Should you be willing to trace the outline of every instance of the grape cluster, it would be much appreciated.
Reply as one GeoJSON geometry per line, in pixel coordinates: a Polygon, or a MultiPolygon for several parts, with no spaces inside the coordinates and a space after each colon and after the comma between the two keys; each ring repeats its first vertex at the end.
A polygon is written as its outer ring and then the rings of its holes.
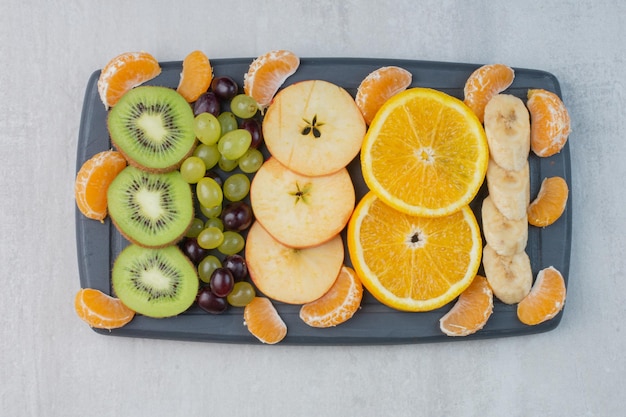
{"type": "Polygon", "coordinates": [[[245,245],[245,233],[252,223],[253,215],[249,202],[250,178],[263,165],[264,157],[259,148],[263,141],[262,126],[257,116],[258,106],[254,99],[244,94],[240,94],[238,85],[231,77],[222,76],[214,78],[209,90],[198,98],[194,105],[194,130],[199,142],[193,154],[184,160],[179,169],[183,178],[194,187],[199,211],[202,215],[195,218],[180,245],[182,250],[197,267],[199,278],[205,284],[200,288],[197,298],[198,307],[215,315],[223,312],[230,306],[243,307],[255,297],[254,287],[246,280],[248,273],[245,258],[240,255],[245,245]]]}

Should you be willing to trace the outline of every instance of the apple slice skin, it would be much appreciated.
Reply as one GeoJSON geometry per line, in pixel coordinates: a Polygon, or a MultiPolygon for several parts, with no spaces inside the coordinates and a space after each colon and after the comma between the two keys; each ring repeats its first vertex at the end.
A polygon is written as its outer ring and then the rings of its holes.
{"type": "Polygon", "coordinates": [[[326,175],[337,171],[347,166],[360,150],[366,131],[366,125],[362,115],[351,95],[343,88],[324,80],[306,80],[291,85],[278,92],[264,117],[263,128],[264,141],[270,153],[291,170],[304,175],[313,176],[326,175]]]}
{"type": "Polygon", "coordinates": [[[320,298],[332,287],[340,272],[344,259],[344,248],[341,236],[337,235],[322,245],[310,248],[298,249],[288,247],[275,240],[263,227],[257,220],[249,230],[246,243],[245,256],[250,277],[258,290],[271,299],[289,304],[305,304],[320,298]]]}
{"type": "Polygon", "coordinates": [[[311,177],[295,173],[272,157],[268,159],[256,173],[251,185],[250,194],[251,205],[255,217],[274,238],[286,246],[300,248],[316,246],[331,239],[345,227],[355,207],[355,189],[348,171],[344,168],[332,174],[323,176],[311,177]]]}

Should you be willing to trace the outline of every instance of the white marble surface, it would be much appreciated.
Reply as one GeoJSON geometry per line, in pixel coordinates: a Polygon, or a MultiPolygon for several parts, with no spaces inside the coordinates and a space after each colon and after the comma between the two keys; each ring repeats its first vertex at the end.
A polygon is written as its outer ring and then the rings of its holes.
{"type": "Polygon", "coordinates": [[[625,32],[626,5],[620,1],[503,2],[425,1],[196,1],[58,1],[7,0],[0,11],[0,152],[4,174],[0,191],[0,280],[0,414],[4,416],[75,416],[326,415],[599,416],[623,415],[626,403],[623,379],[625,368],[626,223],[623,208],[626,203],[622,178],[626,175],[625,32]],[[480,63],[494,62],[549,71],[558,77],[573,120],[571,143],[574,227],[567,308],[560,326],[555,331],[533,336],[469,342],[398,346],[308,347],[237,345],[117,338],[98,335],[76,317],[71,302],[79,286],[75,241],[73,187],[77,138],[84,90],[89,75],[121,51],[144,49],[162,60],[178,60],[196,47],[216,58],[255,56],[270,49],[287,48],[302,56],[402,58],[480,63]]]}

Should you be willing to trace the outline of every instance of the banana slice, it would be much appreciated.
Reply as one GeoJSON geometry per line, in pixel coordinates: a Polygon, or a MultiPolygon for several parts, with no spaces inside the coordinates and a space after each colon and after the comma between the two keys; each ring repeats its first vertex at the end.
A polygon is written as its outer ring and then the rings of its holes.
{"type": "Polygon", "coordinates": [[[527,209],[530,202],[530,187],[529,164],[527,159],[522,169],[515,171],[508,171],[504,169],[497,164],[490,158],[488,165],[486,176],[488,190],[494,204],[497,208],[506,218],[515,220],[525,218],[527,218],[527,209]]]}
{"type": "Polygon", "coordinates": [[[527,161],[530,150],[530,118],[528,110],[522,100],[510,94],[497,94],[486,104],[484,119],[484,126],[491,156],[496,163],[506,170],[521,170],[527,161]]]}
{"type": "Polygon", "coordinates": [[[505,256],[499,255],[490,245],[486,245],[483,250],[483,265],[486,277],[495,296],[503,302],[507,304],[515,304],[519,302],[530,292],[532,285],[533,277],[529,258],[525,251],[519,252],[511,256],[505,256]]]}
{"type": "Polygon", "coordinates": [[[483,200],[482,209],[482,220],[483,230],[486,242],[498,255],[510,256],[522,251],[526,248],[528,236],[528,222],[526,217],[516,220],[509,219],[502,214],[494,204],[490,196],[488,196],[483,200]]]}

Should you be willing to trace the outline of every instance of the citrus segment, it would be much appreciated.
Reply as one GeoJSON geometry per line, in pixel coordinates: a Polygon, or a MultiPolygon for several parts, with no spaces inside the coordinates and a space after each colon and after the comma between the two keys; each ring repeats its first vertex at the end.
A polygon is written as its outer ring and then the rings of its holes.
{"type": "Polygon", "coordinates": [[[109,150],[98,153],[83,163],[76,176],[74,189],[76,202],[78,207],[82,214],[91,219],[103,221],[107,214],[107,191],[110,184],[117,175],[120,172],[126,167],[127,163],[122,154],[116,151],[109,150]]]}
{"type": "Polygon", "coordinates": [[[262,111],[271,103],[272,99],[285,80],[295,72],[299,66],[301,60],[294,53],[284,50],[275,50],[264,54],[256,58],[251,64],[248,71],[244,76],[244,92],[255,99],[262,111]]]}
{"type": "Polygon", "coordinates": [[[474,71],[467,79],[464,88],[464,101],[472,110],[481,122],[483,122],[485,107],[492,97],[505,90],[512,84],[515,75],[513,69],[503,64],[491,64],[482,66],[474,71]]]}
{"type": "Polygon", "coordinates": [[[181,76],[177,90],[188,102],[193,102],[197,100],[201,94],[207,91],[213,78],[213,74],[212,67],[208,58],[202,51],[196,50],[187,55],[183,61],[181,76]]]}
{"type": "Polygon", "coordinates": [[[450,311],[440,319],[440,328],[442,332],[449,336],[466,336],[474,333],[483,328],[487,322],[493,311],[493,293],[485,277],[477,275],[467,289],[462,292],[457,301],[450,311]]]}
{"type": "Polygon", "coordinates": [[[531,225],[539,227],[545,227],[554,223],[564,212],[568,198],[569,190],[566,181],[561,177],[556,177],[544,178],[537,197],[528,207],[527,211],[528,215],[528,221],[531,225]]]}
{"type": "Polygon", "coordinates": [[[482,244],[480,232],[475,216],[468,206],[448,216],[432,218],[408,215],[391,208],[370,191],[358,204],[348,226],[348,249],[355,270],[366,288],[382,303],[395,309],[407,311],[425,311],[437,308],[449,302],[456,297],[470,284],[477,272],[481,259],[482,244]]]}
{"type": "Polygon", "coordinates": [[[387,204],[405,213],[422,216],[444,216],[459,210],[473,199],[483,182],[487,168],[489,156],[488,145],[483,127],[471,110],[458,99],[439,91],[423,88],[412,88],[395,95],[384,104],[373,121],[364,139],[361,152],[361,163],[364,179],[369,188],[387,204]]]}
{"type": "Polygon", "coordinates": [[[377,69],[366,76],[360,84],[355,97],[355,101],[363,116],[366,123],[369,125],[377,112],[387,100],[396,94],[406,89],[411,84],[412,78],[412,74],[408,71],[402,68],[395,66],[388,66],[377,69]]]}
{"type": "Polygon", "coordinates": [[[359,308],[361,303],[363,292],[363,285],[351,267],[343,266],[335,282],[328,292],[320,298],[310,303],[303,305],[300,310],[299,316],[308,326],[323,328],[335,326],[349,320],[359,308]]]}
{"type": "Polygon", "coordinates": [[[244,324],[250,332],[260,341],[267,344],[274,344],[280,342],[287,335],[287,329],[286,325],[269,299],[264,297],[256,297],[244,307],[244,324]]]}
{"type": "Polygon", "coordinates": [[[117,102],[126,92],[139,85],[156,77],[161,73],[161,68],[157,60],[151,54],[144,52],[127,52],[117,56],[107,63],[100,75],[97,84],[99,94],[103,103],[107,109],[114,106],[117,102]]]}
{"type": "Polygon", "coordinates": [[[518,305],[517,310],[517,314],[520,321],[528,325],[536,325],[553,318],[561,311],[564,306],[566,297],[566,287],[564,279],[561,273],[555,268],[551,266],[540,271],[530,292],[518,305]]]}
{"type": "Polygon", "coordinates": [[[112,329],[122,327],[133,319],[135,312],[127,307],[118,299],[110,296],[98,290],[89,288],[79,290],[75,297],[74,304],[75,310],[78,316],[93,328],[112,329]]]}
{"type": "Polygon", "coordinates": [[[538,89],[529,89],[527,96],[527,106],[529,110],[531,119],[531,148],[535,154],[541,157],[546,157],[551,156],[559,152],[564,147],[569,135],[571,132],[570,117],[567,109],[559,96],[546,90],[538,89]]]}

